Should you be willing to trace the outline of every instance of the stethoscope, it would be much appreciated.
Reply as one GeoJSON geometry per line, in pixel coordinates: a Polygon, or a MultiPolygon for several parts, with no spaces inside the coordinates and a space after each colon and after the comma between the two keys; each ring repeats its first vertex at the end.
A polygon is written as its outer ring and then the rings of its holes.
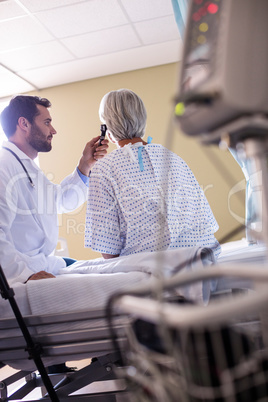
{"type": "Polygon", "coordinates": [[[8,148],[3,146],[2,148],[10,152],[18,161],[21,165],[26,174],[31,186],[32,186],[34,189],[35,185],[32,180],[29,173],[28,172],[25,166],[21,160],[16,154],[16,153],[12,151],[12,150],[8,148]]]}

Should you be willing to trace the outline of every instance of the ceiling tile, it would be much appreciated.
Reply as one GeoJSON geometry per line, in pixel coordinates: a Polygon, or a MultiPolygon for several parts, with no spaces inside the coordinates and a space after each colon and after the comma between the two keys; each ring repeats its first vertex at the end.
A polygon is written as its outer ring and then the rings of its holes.
{"type": "Polygon", "coordinates": [[[0,89],[0,98],[3,97],[9,96],[11,94],[16,94],[34,90],[35,88],[28,83],[23,80],[10,72],[2,66],[0,64],[0,80],[1,84],[0,89]]]}
{"type": "Polygon", "coordinates": [[[180,60],[180,51],[182,44],[175,21],[172,5],[172,0],[10,0],[0,1],[0,64],[18,73],[19,77],[6,70],[1,75],[0,97],[11,95],[18,92],[26,92],[34,89],[50,87],[107,75],[174,62],[180,60]]]}
{"type": "Polygon", "coordinates": [[[128,22],[122,10],[119,6],[116,0],[91,0],[91,1],[47,11],[43,11],[34,15],[58,38],[68,37],[98,30],[109,27],[126,24],[128,22]]]}
{"type": "Polygon", "coordinates": [[[174,14],[171,0],[155,0],[151,1],[141,0],[121,0],[122,5],[133,22],[156,18],[169,15],[174,14]]]}
{"type": "Polygon", "coordinates": [[[81,0],[20,0],[21,3],[31,12],[36,12],[55,8],[65,6],[71,4],[75,4],[81,2],[81,0]]]}
{"type": "Polygon", "coordinates": [[[141,39],[145,45],[173,40],[179,39],[180,36],[177,25],[173,16],[168,17],[158,18],[150,21],[146,21],[138,22],[134,24],[135,28],[141,39]]]}
{"type": "Polygon", "coordinates": [[[7,67],[15,71],[30,69],[51,65],[64,62],[70,60],[74,58],[71,54],[66,48],[56,41],[48,42],[4,53],[0,55],[1,62],[7,67]]]}
{"type": "Polygon", "coordinates": [[[131,48],[136,47],[141,45],[141,44],[134,31],[131,26],[123,26],[119,27],[113,28],[99,32],[93,32],[88,34],[76,36],[71,38],[62,39],[62,43],[64,43],[76,56],[80,58],[85,57],[91,57],[107,53],[107,54],[131,48]]]}
{"type": "Polygon", "coordinates": [[[21,16],[26,14],[26,13],[15,1],[12,0],[8,1],[0,2],[0,21],[16,17],[21,16]]]}
{"type": "Polygon", "coordinates": [[[12,20],[4,21],[0,22],[0,55],[1,52],[26,46],[51,40],[53,37],[37,22],[33,18],[29,16],[21,17],[12,20]]]}
{"type": "Polygon", "coordinates": [[[116,53],[81,59],[52,66],[32,70],[20,71],[20,75],[40,88],[45,88],[88,79],[108,75],[164,64],[177,62],[181,58],[182,48],[182,43],[180,39],[177,41],[172,41],[159,44],[150,45],[127,50],[116,53]]]}

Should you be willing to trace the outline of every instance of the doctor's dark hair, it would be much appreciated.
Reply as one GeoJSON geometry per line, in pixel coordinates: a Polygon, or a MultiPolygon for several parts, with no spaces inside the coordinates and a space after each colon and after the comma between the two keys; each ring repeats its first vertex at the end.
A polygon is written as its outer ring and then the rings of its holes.
{"type": "Polygon", "coordinates": [[[31,125],[33,123],[35,118],[39,113],[37,105],[41,105],[48,108],[52,105],[48,99],[35,96],[21,95],[17,95],[11,99],[9,104],[2,112],[0,118],[1,124],[4,132],[8,138],[12,136],[15,133],[19,117],[25,117],[31,125]]]}
{"type": "Polygon", "coordinates": [[[109,92],[102,99],[100,107],[100,118],[107,126],[107,128],[113,136],[116,141],[119,141],[125,139],[139,138],[144,137],[147,117],[146,109],[143,102],[139,96],[132,91],[127,89],[120,89],[118,90],[109,92]]]}

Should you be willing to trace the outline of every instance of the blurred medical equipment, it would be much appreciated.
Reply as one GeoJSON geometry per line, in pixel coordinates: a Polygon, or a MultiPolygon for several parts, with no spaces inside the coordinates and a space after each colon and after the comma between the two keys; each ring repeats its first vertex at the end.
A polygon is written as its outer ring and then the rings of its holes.
{"type": "Polygon", "coordinates": [[[267,42],[268,28],[266,21],[268,13],[268,3],[264,0],[258,0],[254,2],[247,0],[229,0],[207,1],[195,0],[190,2],[189,6],[178,97],[176,107],[176,117],[184,133],[191,136],[197,136],[205,144],[218,144],[224,147],[229,147],[242,168],[247,181],[246,217],[247,235],[250,241],[261,241],[268,242],[268,178],[267,165],[268,143],[268,90],[268,46],[267,42]]]}
{"type": "MultiPolygon", "coordinates": [[[[262,316],[266,314],[268,298],[267,288],[268,282],[268,271],[251,265],[247,267],[241,265],[234,267],[230,266],[212,267],[199,272],[193,272],[180,275],[173,283],[174,287],[181,287],[190,283],[223,277],[227,277],[253,280],[258,291],[240,291],[230,296],[220,296],[206,307],[194,304],[182,299],[172,303],[165,301],[160,302],[148,292],[146,296],[137,290],[131,294],[114,296],[111,301],[116,312],[129,314],[136,319],[128,329],[129,353],[123,354],[124,368],[121,372],[129,386],[135,390],[130,396],[129,402],[247,402],[266,401],[268,397],[268,369],[267,328],[262,323],[262,316]]],[[[171,290],[171,281],[167,287],[171,290]]]]}

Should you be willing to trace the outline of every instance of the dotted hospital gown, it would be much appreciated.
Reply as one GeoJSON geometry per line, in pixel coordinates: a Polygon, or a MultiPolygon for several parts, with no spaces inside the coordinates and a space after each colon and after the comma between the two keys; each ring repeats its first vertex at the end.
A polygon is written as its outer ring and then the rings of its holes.
{"type": "Polygon", "coordinates": [[[174,248],[199,246],[212,248],[216,256],[220,251],[220,246],[214,236],[214,232],[219,228],[202,190],[190,169],[182,159],[161,145],[136,143],[127,145],[112,152],[96,163],[90,175],[85,234],[85,246],[101,253],[123,256],[144,251],[154,251],[174,248]]]}

